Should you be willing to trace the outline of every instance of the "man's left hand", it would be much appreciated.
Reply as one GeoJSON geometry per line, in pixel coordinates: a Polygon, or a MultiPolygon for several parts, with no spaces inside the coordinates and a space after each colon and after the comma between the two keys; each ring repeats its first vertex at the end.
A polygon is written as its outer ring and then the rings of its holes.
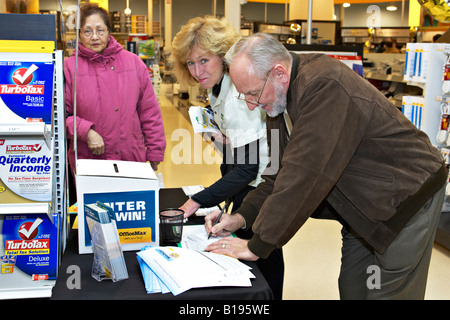
{"type": "Polygon", "coordinates": [[[241,260],[252,261],[256,261],[259,257],[253,254],[248,248],[248,240],[238,238],[226,237],[211,244],[206,247],[205,251],[227,255],[241,260]]]}

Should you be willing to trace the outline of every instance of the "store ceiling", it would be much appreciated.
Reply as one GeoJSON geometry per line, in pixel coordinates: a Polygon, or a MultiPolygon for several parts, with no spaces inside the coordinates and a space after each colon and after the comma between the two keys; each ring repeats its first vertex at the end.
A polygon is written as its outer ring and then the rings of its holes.
{"type": "MultiPolygon", "coordinates": [[[[337,4],[349,3],[353,4],[358,3],[373,3],[396,2],[400,2],[403,0],[394,0],[390,1],[384,0],[334,0],[334,3],[337,4]]],[[[279,3],[281,4],[290,3],[290,0],[265,0],[267,1],[261,0],[247,0],[247,2],[251,2],[270,3],[279,3]]],[[[408,1],[410,0],[406,0],[404,1],[408,1]]]]}
{"type": "Polygon", "coordinates": [[[265,0],[267,1],[259,0],[247,0],[247,2],[254,2],[271,3],[279,3],[283,4],[288,3],[291,1],[289,0],[265,0]]]}
{"type": "MultiPolygon", "coordinates": [[[[337,4],[341,4],[346,3],[355,4],[362,3],[360,4],[369,3],[385,3],[396,2],[400,2],[403,0],[393,0],[389,1],[385,0],[334,0],[334,3],[337,4]]],[[[407,1],[409,2],[409,0],[404,0],[407,1]]]]}

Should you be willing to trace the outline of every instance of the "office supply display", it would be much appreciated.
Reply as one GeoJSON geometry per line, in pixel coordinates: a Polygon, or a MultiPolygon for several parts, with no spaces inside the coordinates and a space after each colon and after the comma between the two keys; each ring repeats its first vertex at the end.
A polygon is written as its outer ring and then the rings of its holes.
{"type": "Polygon", "coordinates": [[[0,19],[4,24],[5,20],[9,20],[7,31],[4,27],[0,32],[5,35],[0,42],[0,259],[0,299],[33,298],[50,297],[57,277],[62,254],[66,245],[67,233],[70,226],[66,214],[66,140],[64,132],[65,120],[63,58],[63,51],[55,49],[56,41],[51,41],[41,33],[35,33],[31,23],[38,15],[44,26],[54,26],[55,17],[51,14],[46,17],[42,15],[6,14],[0,19]],[[26,40],[16,40],[22,34],[26,34],[26,40]]]}
{"type": "Polygon", "coordinates": [[[422,96],[403,96],[403,112],[418,128],[426,133],[433,144],[438,147],[447,146],[447,140],[440,134],[441,126],[442,109],[441,103],[447,103],[449,95],[446,84],[445,70],[448,55],[450,51],[450,44],[446,43],[407,43],[406,50],[405,65],[403,79],[408,85],[422,88],[423,92],[422,96]]]}
{"type": "Polygon", "coordinates": [[[216,133],[220,133],[218,126],[214,119],[214,116],[212,110],[205,108],[197,106],[191,106],[188,111],[193,128],[194,133],[211,132],[216,133]]]}
{"type": "Polygon", "coordinates": [[[147,292],[149,293],[160,290],[161,293],[166,287],[174,296],[193,288],[227,286],[247,287],[251,286],[251,279],[255,277],[251,272],[249,267],[236,259],[223,255],[199,251],[176,247],[147,247],[137,253],[138,259],[142,259],[141,268],[147,292]],[[164,286],[160,288],[157,287],[160,283],[153,278],[156,277],[164,286]],[[155,287],[150,286],[152,281],[155,287]]]}
{"type": "Polygon", "coordinates": [[[94,258],[92,270],[92,276],[99,282],[105,279],[110,279],[114,282],[129,278],[118,234],[114,213],[111,208],[98,201],[97,203],[87,204],[84,205],[86,216],[86,221],[91,235],[94,258]]]}
{"type": "Polygon", "coordinates": [[[424,98],[421,96],[402,96],[402,112],[418,129],[422,129],[422,117],[424,106],[424,98]]]}
{"type": "MultiPolygon", "coordinates": [[[[403,102],[405,105],[405,100],[412,99],[416,101],[415,108],[403,108],[405,114],[413,123],[417,125],[417,119],[421,120],[419,128],[427,134],[433,145],[440,149],[446,159],[448,165],[448,148],[450,144],[449,134],[450,130],[448,123],[450,119],[449,105],[450,101],[450,44],[446,43],[408,43],[406,47],[406,55],[404,73],[404,79],[410,86],[417,86],[423,89],[423,93],[421,97],[403,97],[403,102]],[[420,118],[416,117],[416,110],[420,111],[420,118]]],[[[450,231],[448,213],[448,205],[444,204],[442,214],[436,232],[436,242],[448,248],[450,241],[450,231]]],[[[446,188],[446,204],[450,193],[450,189],[446,188]]]]}

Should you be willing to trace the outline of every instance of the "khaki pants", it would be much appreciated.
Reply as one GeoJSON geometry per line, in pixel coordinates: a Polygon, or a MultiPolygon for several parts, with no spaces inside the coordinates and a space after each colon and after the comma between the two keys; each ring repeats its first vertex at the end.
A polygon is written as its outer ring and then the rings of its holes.
{"type": "Polygon", "coordinates": [[[363,239],[351,230],[342,229],[343,242],[342,251],[342,261],[339,279],[339,289],[341,299],[424,299],[429,266],[437,225],[441,212],[445,191],[444,187],[430,199],[408,223],[383,254],[376,252],[365,243],[363,239]]]}

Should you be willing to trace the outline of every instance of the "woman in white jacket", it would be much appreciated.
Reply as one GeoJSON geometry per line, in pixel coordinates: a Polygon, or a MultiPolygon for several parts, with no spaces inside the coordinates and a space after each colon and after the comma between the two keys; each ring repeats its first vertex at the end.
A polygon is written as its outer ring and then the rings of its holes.
{"type": "MultiPolygon", "coordinates": [[[[228,199],[233,201],[233,211],[237,210],[245,196],[263,180],[261,176],[268,163],[268,151],[266,127],[266,114],[262,109],[250,111],[244,101],[238,99],[238,94],[229,77],[223,58],[227,51],[240,37],[235,28],[226,20],[209,16],[193,18],[179,30],[172,44],[172,60],[178,81],[183,84],[192,85],[199,83],[203,88],[207,89],[210,106],[214,114],[214,118],[222,134],[213,136],[216,142],[223,143],[224,157],[221,167],[222,178],[202,191],[194,195],[181,207],[187,217],[193,214],[201,207],[209,207],[214,206],[228,199]]],[[[267,259],[260,259],[258,265],[272,289],[275,299],[281,299],[284,273],[284,264],[281,249],[278,249],[267,259]]],[[[243,232],[236,232],[239,237],[248,238],[252,235],[243,232]]]]}

